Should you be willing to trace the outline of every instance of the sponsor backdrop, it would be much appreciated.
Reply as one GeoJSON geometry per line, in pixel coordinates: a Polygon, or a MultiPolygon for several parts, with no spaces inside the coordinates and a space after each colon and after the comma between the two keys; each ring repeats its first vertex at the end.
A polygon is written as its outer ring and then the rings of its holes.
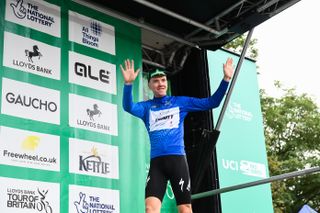
{"type": "MultiPolygon", "coordinates": [[[[120,20],[110,17],[94,8],[89,8],[70,0],[0,0],[0,107],[0,211],[6,213],[14,212],[33,213],[37,212],[56,213],[93,213],[144,212],[144,189],[149,157],[146,134],[143,123],[122,110],[122,97],[123,81],[119,65],[127,58],[134,58],[136,67],[141,67],[141,54],[140,29],[120,20]]],[[[140,75],[134,86],[134,101],[143,99],[143,79],[140,75]]]]}
{"type": "MultiPolygon", "coordinates": [[[[247,59],[243,63],[228,106],[221,127],[221,133],[216,146],[219,176],[220,188],[263,179],[269,177],[268,167],[265,144],[263,129],[262,116],[257,78],[257,72],[255,62],[247,59]]],[[[231,192],[221,194],[222,210],[223,213],[231,213],[238,212],[245,213],[250,212],[269,213],[273,212],[270,184],[267,184],[231,192]]],[[[239,60],[238,56],[222,50],[218,50],[214,52],[209,51],[208,56],[211,86],[214,90],[218,85],[223,74],[221,69],[223,64],[228,57],[232,57],[235,63],[239,60]]],[[[214,115],[217,121],[222,105],[214,111],[214,115]]]]}

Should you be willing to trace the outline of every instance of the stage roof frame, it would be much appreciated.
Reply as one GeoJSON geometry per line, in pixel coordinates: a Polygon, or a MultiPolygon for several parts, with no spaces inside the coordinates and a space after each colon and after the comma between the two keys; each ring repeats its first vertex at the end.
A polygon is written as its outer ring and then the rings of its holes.
{"type": "Polygon", "coordinates": [[[110,16],[126,21],[139,27],[142,29],[142,39],[143,61],[146,68],[158,67],[173,71],[181,68],[189,52],[190,48],[213,50],[220,48],[229,42],[300,1],[300,0],[95,0],[94,0],[74,0],[78,3],[93,7],[110,16]]]}

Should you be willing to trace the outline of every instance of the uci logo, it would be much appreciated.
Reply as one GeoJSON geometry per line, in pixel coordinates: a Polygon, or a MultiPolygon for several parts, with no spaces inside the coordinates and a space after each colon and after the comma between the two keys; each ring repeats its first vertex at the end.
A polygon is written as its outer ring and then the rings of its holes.
{"type": "Polygon", "coordinates": [[[92,79],[97,81],[101,81],[101,82],[109,84],[109,78],[110,72],[106,70],[100,69],[99,71],[99,75],[97,76],[95,76],[92,74],[91,67],[89,64],[88,66],[79,62],[76,62],[75,65],[74,70],[76,75],[83,77],[92,79]]]}

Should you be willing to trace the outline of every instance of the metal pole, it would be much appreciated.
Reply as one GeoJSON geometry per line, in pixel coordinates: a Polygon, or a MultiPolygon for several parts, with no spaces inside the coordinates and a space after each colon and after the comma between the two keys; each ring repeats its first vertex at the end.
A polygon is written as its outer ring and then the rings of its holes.
{"type": "Polygon", "coordinates": [[[252,36],[254,28],[252,28],[249,32],[244,45],[243,49],[241,53],[240,58],[233,76],[228,92],[219,116],[215,129],[218,130],[219,130],[228,104],[234,87],[238,75],[243,61],[245,57],[246,52],[249,45],[250,40],[252,36]]]}
{"type": "Polygon", "coordinates": [[[279,175],[268,178],[261,180],[256,181],[237,185],[209,191],[192,195],[192,200],[198,199],[223,193],[237,190],[250,187],[268,183],[280,180],[287,179],[312,173],[315,173],[320,171],[320,167],[315,167],[313,168],[307,169],[279,175]]]}

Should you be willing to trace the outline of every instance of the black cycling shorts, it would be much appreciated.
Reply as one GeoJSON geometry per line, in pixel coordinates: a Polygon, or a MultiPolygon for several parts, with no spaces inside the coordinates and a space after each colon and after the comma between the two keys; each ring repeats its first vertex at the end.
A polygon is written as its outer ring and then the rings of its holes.
{"type": "Polygon", "coordinates": [[[181,155],[169,155],[167,156],[162,156],[151,159],[149,173],[147,177],[146,183],[145,194],[145,198],[152,196],[159,198],[161,202],[167,187],[167,182],[169,179],[176,201],[177,205],[186,204],[191,204],[191,185],[188,166],[187,161],[185,156],[181,155]]]}

